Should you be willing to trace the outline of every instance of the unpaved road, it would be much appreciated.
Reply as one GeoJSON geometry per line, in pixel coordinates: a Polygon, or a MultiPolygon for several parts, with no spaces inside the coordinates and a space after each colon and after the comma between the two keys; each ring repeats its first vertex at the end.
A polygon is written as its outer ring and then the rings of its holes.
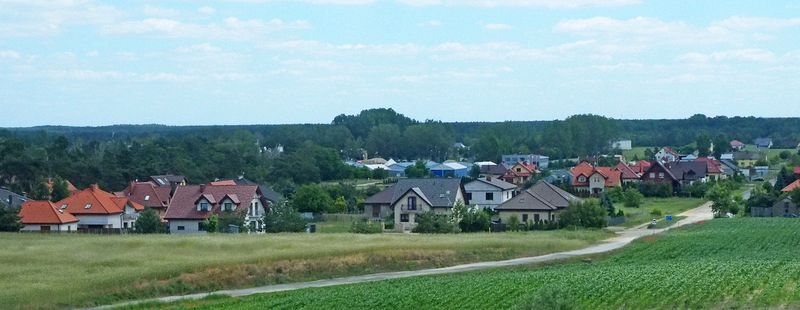
{"type": "Polygon", "coordinates": [[[630,243],[634,240],[644,236],[657,234],[673,228],[713,219],[710,202],[678,215],[687,217],[668,228],[660,229],[646,229],[647,224],[617,232],[619,236],[606,240],[600,244],[581,249],[536,256],[499,261],[483,262],[459,265],[449,267],[397,272],[392,272],[346,277],[306,282],[264,286],[245,289],[229,290],[178,296],[172,296],[133,301],[117,304],[98,307],[91,309],[108,309],[147,302],[171,302],[183,300],[192,300],[204,298],[213,295],[218,295],[238,297],[256,294],[296,290],[308,288],[334,286],[420,276],[456,273],[494,268],[532,264],[565,259],[575,257],[609,252],[623,247],[630,243]]]}

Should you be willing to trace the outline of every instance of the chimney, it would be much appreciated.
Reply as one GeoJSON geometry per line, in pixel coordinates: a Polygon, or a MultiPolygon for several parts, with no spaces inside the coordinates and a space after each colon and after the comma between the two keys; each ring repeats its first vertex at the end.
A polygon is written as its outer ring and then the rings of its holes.
{"type": "Polygon", "coordinates": [[[491,175],[487,175],[486,178],[487,181],[491,181],[492,180],[492,176],[491,175]]]}
{"type": "Polygon", "coordinates": [[[92,191],[99,191],[99,185],[95,183],[96,184],[93,184],[90,186],[92,191]]]}
{"type": "Polygon", "coordinates": [[[205,188],[206,186],[205,184],[201,184],[200,187],[200,192],[203,193],[204,193],[205,188]]]}

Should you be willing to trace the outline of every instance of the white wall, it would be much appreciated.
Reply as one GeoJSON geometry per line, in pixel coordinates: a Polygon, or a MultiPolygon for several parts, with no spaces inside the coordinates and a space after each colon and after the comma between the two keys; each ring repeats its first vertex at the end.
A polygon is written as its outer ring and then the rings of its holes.
{"type": "Polygon", "coordinates": [[[168,224],[170,233],[174,234],[195,233],[204,233],[206,232],[198,230],[199,224],[203,221],[199,220],[170,220],[168,224]],[[178,230],[178,226],[183,226],[185,230],[178,230]]]}
{"type": "Polygon", "coordinates": [[[57,224],[49,225],[25,225],[20,231],[40,231],[42,226],[50,226],[50,231],[67,232],[77,232],[77,223],[68,223],[70,224],[65,224],[55,225],[57,224]]]}
{"type": "Polygon", "coordinates": [[[513,190],[508,190],[504,191],[496,187],[480,181],[475,181],[465,184],[464,190],[472,196],[469,200],[470,205],[477,205],[481,207],[488,207],[493,208],[512,198],[513,190]],[[486,200],[486,193],[493,193],[494,195],[493,200],[486,200]]]}
{"type": "Polygon", "coordinates": [[[79,225],[104,225],[105,228],[122,228],[122,214],[115,214],[111,215],[75,215],[79,220],[79,225]]]}

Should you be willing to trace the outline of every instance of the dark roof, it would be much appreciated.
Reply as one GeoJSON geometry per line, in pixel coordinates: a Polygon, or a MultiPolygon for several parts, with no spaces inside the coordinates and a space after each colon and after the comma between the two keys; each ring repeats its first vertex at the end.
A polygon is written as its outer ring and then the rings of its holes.
{"type": "Polygon", "coordinates": [[[582,200],[566,192],[561,189],[546,182],[538,181],[536,185],[503,203],[494,209],[502,211],[523,210],[556,211],[568,207],[570,202],[578,202],[582,200]]]}
{"type": "Polygon", "coordinates": [[[473,181],[474,182],[480,182],[494,186],[503,190],[509,190],[517,188],[517,186],[513,184],[500,180],[496,178],[484,179],[486,178],[480,178],[473,181]]]}
{"type": "Polygon", "coordinates": [[[764,147],[768,146],[772,143],[772,139],[768,138],[758,138],[756,139],[754,144],[758,146],[764,146],[764,147]]]}
{"type": "Polygon", "coordinates": [[[503,165],[501,164],[499,165],[485,165],[480,167],[480,173],[483,174],[500,175],[504,175],[508,169],[503,165]]]}
{"type": "Polygon", "coordinates": [[[393,204],[411,189],[416,188],[428,199],[433,207],[452,207],[456,200],[457,194],[461,186],[460,179],[401,179],[395,184],[381,192],[369,197],[365,200],[365,204],[393,204]]]}
{"type": "Polygon", "coordinates": [[[0,188],[0,201],[2,201],[2,204],[13,209],[19,209],[24,202],[28,200],[27,197],[21,195],[13,192],[5,188],[0,188]]]}
{"type": "Polygon", "coordinates": [[[631,167],[624,163],[620,162],[616,167],[616,171],[617,170],[621,172],[621,178],[624,179],[639,179],[640,177],[631,167]]]}
{"type": "Polygon", "coordinates": [[[659,161],[658,162],[657,160],[652,162],[650,167],[642,174],[644,175],[649,173],[653,170],[658,168],[660,171],[664,171],[666,174],[671,179],[675,181],[680,181],[680,179],[674,174],[672,170],[659,161]]]}
{"type": "Polygon", "coordinates": [[[538,181],[534,186],[527,190],[527,191],[532,193],[542,198],[560,209],[568,207],[570,202],[578,202],[582,200],[558,187],[543,181],[538,181]]]}
{"type": "Polygon", "coordinates": [[[185,177],[181,175],[153,175],[155,176],[150,176],[151,180],[158,186],[168,186],[172,184],[177,184],[182,183],[186,181],[185,177]]]}
{"type": "Polygon", "coordinates": [[[164,219],[204,219],[209,217],[212,213],[216,214],[220,212],[221,208],[221,204],[228,196],[237,206],[237,211],[246,212],[252,198],[259,194],[259,185],[189,185],[177,187],[166,213],[164,219]],[[196,203],[201,197],[206,198],[211,205],[208,212],[197,210],[196,203]]]}
{"type": "Polygon", "coordinates": [[[693,181],[707,177],[708,169],[707,163],[695,161],[690,162],[680,162],[670,163],[668,167],[670,171],[678,180],[687,181],[693,181]]]}
{"type": "Polygon", "coordinates": [[[233,181],[238,185],[258,185],[264,198],[268,200],[276,203],[283,199],[283,195],[273,190],[269,185],[259,184],[255,182],[241,176],[233,181]]]}

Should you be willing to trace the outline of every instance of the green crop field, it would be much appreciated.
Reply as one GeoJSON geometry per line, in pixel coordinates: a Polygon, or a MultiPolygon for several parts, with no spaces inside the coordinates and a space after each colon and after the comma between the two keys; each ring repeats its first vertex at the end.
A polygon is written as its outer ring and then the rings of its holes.
{"type": "Polygon", "coordinates": [[[663,235],[646,237],[612,255],[590,262],[578,261],[541,267],[510,268],[460,274],[411,278],[361,284],[257,295],[240,298],[221,298],[166,305],[149,304],[139,307],[148,308],[157,306],[181,308],[189,306],[199,309],[504,309],[519,307],[523,309],[548,309],[558,302],[580,309],[747,308],[800,308],[800,292],[797,288],[800,278],[800,260],[797,253],[800,248],[800,223],[797,219],[769,218],[739,218],[735,219],[719,219],[672,231],[663,235]]]}
{"type": "Polygon", "coordinates": [[[359,274],[449,266],[461,263],[531,256],[584,247],[612,236],[609,232],[599,230],[587,231],[551,231],[516,233],[432,235],[382,234],[373,235],[339,234],[213,235],[131,235],[119,236],[0,233],[0,309],[62,308],[112,303],[124,300],[280,283],[306,281],[359,274]]]}

